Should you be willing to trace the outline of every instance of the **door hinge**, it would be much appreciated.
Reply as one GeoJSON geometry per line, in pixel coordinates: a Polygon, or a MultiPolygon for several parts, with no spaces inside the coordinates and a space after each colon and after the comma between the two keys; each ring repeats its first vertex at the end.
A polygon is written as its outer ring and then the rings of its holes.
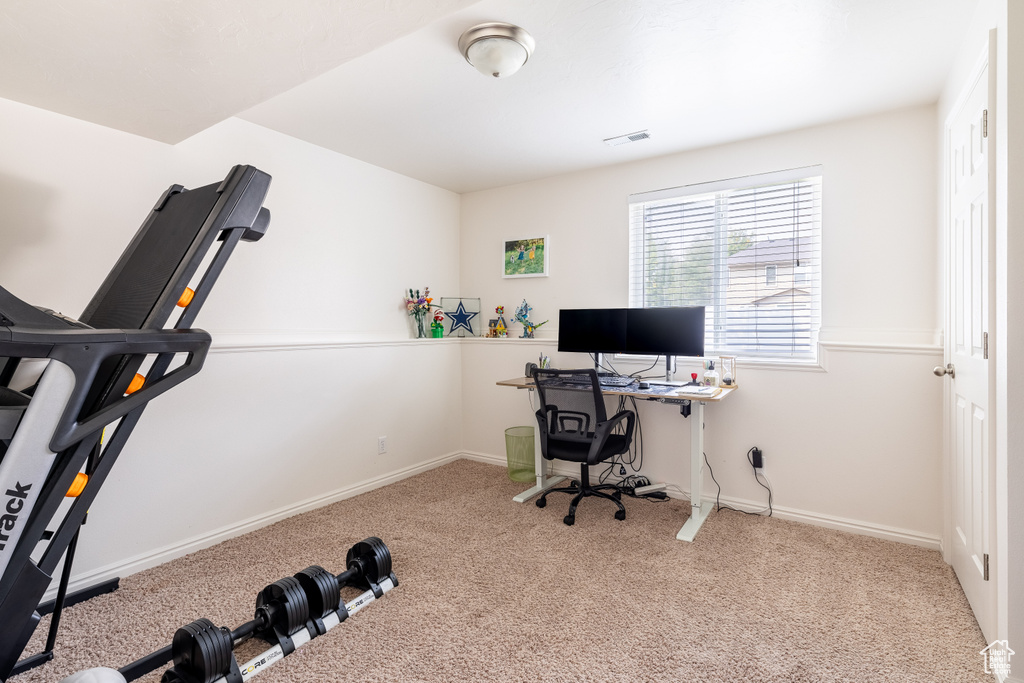
{"type": "Polygon", "coordinates": [[[983,358],[988,360],[989,356],[989,336],[986,331],[983,335],[983,358]]]}
{"type": "Polygon", "coordinates": [[[987,109],[983,111],[983,138],[987,138],[988,126],[988,114],[987,109]]]}
{"type": "Polygon", "coordinates": [[[983,565],[984,577],[983,577],[985,581],[989,581],[990,572],[989,571],[989,554],[983,554],[983,565]]]}

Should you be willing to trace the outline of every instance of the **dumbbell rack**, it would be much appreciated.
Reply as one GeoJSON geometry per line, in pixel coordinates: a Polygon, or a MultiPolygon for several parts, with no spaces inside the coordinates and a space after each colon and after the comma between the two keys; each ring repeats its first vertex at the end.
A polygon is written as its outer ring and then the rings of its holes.
{"type": "Polygon", "coordinates": [[[347,569],[337,576],[316,565],[268,585],[257,596],[254,618],[233,630],[216,626],[207,619],[198,619],[178,629],[174,634],[171,645],[118,669],[96,668],[78,672],[64,679],[60,683],[125,683],[139,678],[173,661],[174,665],[163,673],[162,683],[243,683],[317,637],[326,633],[397,586],[399,581],[392,571],[390,551],[380,538],[370,537],[352,546],[346,557],[347,569]],[[233,649],[254,636],[271,644],[270,648],[240,666],[236,660],[233,649]],[[346,586],[361,588],[365,591],[347,603],[341,601],[340,590],[346,586]]]}

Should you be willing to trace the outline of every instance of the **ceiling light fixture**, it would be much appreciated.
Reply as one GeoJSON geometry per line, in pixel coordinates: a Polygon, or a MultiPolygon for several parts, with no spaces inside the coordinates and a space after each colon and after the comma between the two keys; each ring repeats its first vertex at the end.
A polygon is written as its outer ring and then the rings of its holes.
{"type": "Polygon", "coordinates": [[[473,27],[464,32],[459,40],[459,49],[468,62],[484,75],[500,78],[510,76],[519,70],[531,56],[535,46],[535,42],[532,36],[522,28],[511,24],[499,22],[488,22],[473,27]]]}

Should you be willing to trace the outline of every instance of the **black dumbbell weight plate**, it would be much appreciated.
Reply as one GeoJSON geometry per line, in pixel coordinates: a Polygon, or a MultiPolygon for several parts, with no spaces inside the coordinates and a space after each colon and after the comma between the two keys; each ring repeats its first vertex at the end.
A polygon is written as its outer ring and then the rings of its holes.
{"type": "Polygon", "coordinates": [[[392,561],[390,552],[382,540],[376,537],[370,537],[352,546],[348,552],[346,562],[350,569],[357,562],[362,568],[362,580],[359,584],[372,583],[376,584],[391,574],[392,561]]]}
{"type": "Polygon", "coordinates": [[[295,578],[305,591],[309,606],[310,616],[315,619],[321,619],[337,609],[340,603],[340,586],[335,576],[321,567],[314,565],[296,574],[295,578]]]}

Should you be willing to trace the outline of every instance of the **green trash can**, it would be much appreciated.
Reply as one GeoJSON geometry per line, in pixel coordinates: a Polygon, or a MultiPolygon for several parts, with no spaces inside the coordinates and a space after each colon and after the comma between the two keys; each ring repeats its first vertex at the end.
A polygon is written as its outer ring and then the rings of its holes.
{"type": "Polygon", "coordinates": [[[535,461],[534,428],[530,426],[517,426],[505,429],[508,475],[512,481],[521,482],[529,482],[535,480],[535,461]]]}

